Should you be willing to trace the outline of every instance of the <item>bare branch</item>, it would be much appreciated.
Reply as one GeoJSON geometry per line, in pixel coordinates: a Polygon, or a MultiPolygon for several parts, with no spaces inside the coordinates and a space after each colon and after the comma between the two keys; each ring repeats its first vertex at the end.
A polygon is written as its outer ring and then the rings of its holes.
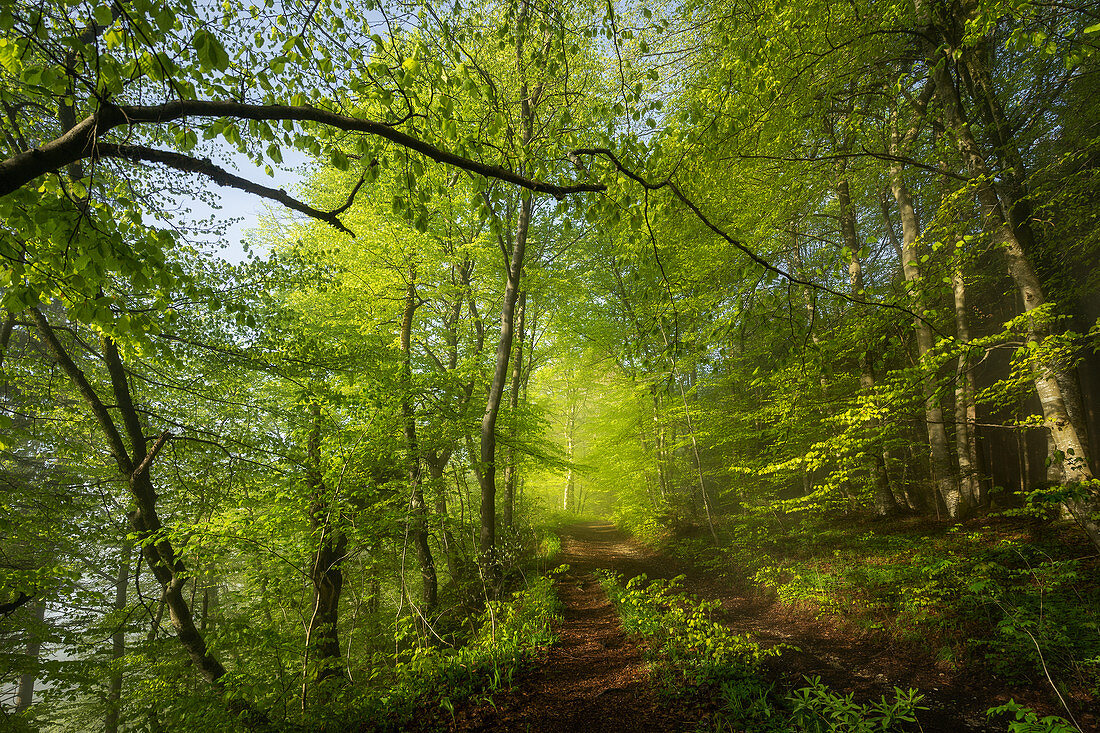
{"type": "Polygon", "coordinates": [[[118,158],[162,164],[184,172],[200,174],[209,178],[219,185],[236,188],[279,203],[288,208],[325,222],[354,238],[355,234],[339,220],[338,215],[347,209],[363,182],[363,178],[354,188],[346,204],[331,212],[322,211],[290,196],[282,189],[276,189],[258,184],[236,175],[216,165],[209,160],[143,146],[98,143],[94,146],[92,157],[118,158]]]}
{"type": "Polygon", "coordinates": [[[132,479],[140,474],[147,472],[156,456],[167,440],[172,436],[170,432],[166,431],[159,436],[146,456],[133,472],[132,479]]]}

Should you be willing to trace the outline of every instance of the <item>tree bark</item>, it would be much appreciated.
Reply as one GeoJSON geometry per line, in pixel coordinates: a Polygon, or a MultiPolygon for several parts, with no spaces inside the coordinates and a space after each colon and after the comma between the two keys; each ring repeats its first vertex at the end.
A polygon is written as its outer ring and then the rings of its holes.
{"type": "Polygon", "coordinates": [[[339,607],[343,584],[342,563],[346,555],[347,539],[334,520],[337,497],[331,496],[324,480],[320,452],[321,424],[321,409],[318,403],[310,402],[311,424],[307,448],[306,475],[312,497],[309,520],[316,547],[311,558],[310,575],[313,591],[312,613],[306,631],[302,694],[302,709],[309,708],[311,691],[327,681],[344,676],[338,631],[339,607]]]}
{"type": "Polygon", "coordinates": [[[513,340],[515,307],[518,299],[519,286],[533,204],[531,196],[522,196],[516,232],[508,265],[507,278],[501,317],[501,327],[496,353],[494,370],[480,432],[480,536],[479,549],[482,565],[487,568],[495,565],[496,523],[496,425],[508,372],[513,340]]]}
{"type": "MultiPolygon", "coordinates": [[[[938,397],[936,375],[929,365],[927,356],[934,346],[932,327],[926,320],[914,319],[917,338],[918,359],[921,368],[925,426],[928,440],[934,482],[950,518],[958,518],[965,514],[968,508],[959,487],[953,464],[943,410],[938,397]]],[[[909,189],[904,182],[901,164],[895,162],[890,168],[892,193],[898,206],[902,228],[902,268],[913,310],[919,315],[926,318],[927,309],[923,294],[917,247],[919,236],[919,225],[909,189]]],[[[894,133],[895,155],[898,151],[898,136],[895,128],[894,133]]]]}
{"type": "Polygon", "coordinates": [[[61,344],[49,323],[38,309],[30,309],[44,343],[60,367],[74,384],[108,438],[108,445],[122,475],[127,481],[132,501],[132,508],[128,516],[131,526],[141,539],[141,552],[157,581],[165,588],[164,600],[177,635],[199,673],[209,682],[217,682],[225,673],[224,666],[208,652],[205,641],[195,626],[192,613],[182,591],[190,576],[171,543],[162,531],[163,527],[156,510],[156,493],[150,478],[150,469],[153,458],[169,435],[164,433],[153,446],[153,451],[147,451],[142,424],[134,405],[121,357],[113,340],[108,337],[103,337],[103,358],[108,370],[116,407],[119,411],[131,447],[129,452],[118,428],[98,394],[61,344]]]}
{"type": "Polygon", "coordinates": [[[975,399],[976,387],[968,349],[970,337],[966,298],[966,285],[961,267],[954,271],[952,280],[956,321],[956,337],[962,346],[957,363],[955,389],[955,419],[956,451],[958,458],[960,488],[963,506],[976,507],[982,504],[978,471],[976,409],[975,399]]]}
{"type": "MultiPolygon", "coordinates": [[[[1026,253],[1025,242],[1034,241],[1027,220],[1014,222],[1010,214],[1018,209],[1009,192],[998,193],[986,157],[972,134],[960,102],[957,89],[949,71],[951,60],[929,43],[929,67],[932,71],[947,127],[954,135],[957,149],[974,180],[975,191],[982,207],[986,229],[1005,254],[1008,269],[1022,301],[1025,314],[1031,314],[1049,304],[1035,269],[1026,253]]],[[[1027,357],[1044,418],[1056,448],[1064,457],[1065,481],[1080,486],[1079,497],[1065,500],[1066,507],[1096,547],[1100,549],[1100,495],[1091,487],[1092,475],[1082,429],[1071,420],[1063,391],[1056,374],[1057,365],[1043,351],[1051,331],[1048,315],[1036,314],[1027,320],[1027,342],[1033,344],[1027,357]]],[[[915,0],[919,16],[924,14],[923,0],[915,0]]]]}
{"type": "Polygon", "coordinates": [[[16,691],[15,706],[16,715],[23,713],[33,704],[42,644],[42,629],[45,619],[46,606],[43,600],[39,598],[29,601],[29,607],[32,621],[27,638],[25,654],[28,660],[28,668],[20,675],[16,691]]]}
{"type": "Polygon", "coordinates": [[[417,301],[415,282],[416,274],[415,267],[410,266],[400,336],[403,382],[402,412],[406,445],[406,467],[409,484],[409,525],[421,572],[421,613],[422,631],[427,632],[427,618],[437,607],[438,584],[434,558],[430,547],[426,505],[422,484],[422,462],[417,438],[416,419],[412,403],[411,332],[417,301]]]}
{"type": "MultiPolygon", "coordinates": [[[[852,294],[861,298],[864,287],[862,276],[862,264],[859,253],[861,248],[856,231],[855,211],[852,203],[848,179],[840,175],[836,183],[836,191],[839,206],[842,238],[850,252],[849,269],[849,280],[852,294]]],[[[873,450],[866,451],[865,461],[871,478],[874,508],[877,514],[884,516],[898,511],[898,505],[889,482],[882,450],[878,437],[879,421],[873,416],[864,421],[864,428],[872,435],[873,450]]],[[[874,384],[870,353],[865,351],[860,354],[860,380],[861,390],[868,397],[872,396],[874,384]]]]}
{"type": "MultiPolygon", "coordinates": [[[[533,208],[532,193],[525,192],[520,197],[519,212],[510,254],[506,252],[507,277],[501,316],[500,336],[497,345],[494,369],[480,431],[480,531],[479,546],[480,562],[487,581],[494,581],[497,574],[496,541],[496,425],[505,384],[508,378],[508,370],[512,349],[516,306],[533,208]]],[[[542,95],[539,87],[531,94],[525,77],[524,36],[527,19],[527,3],[521,1],[517,21],[516,46],[516,69],[520,79],[520,97],[522,129],[522,148],[526,149],[534,138],[534,111],[532,100],[542,95]]]]}
{"type": "Polygon", "coordinates": [[[512,444],[507,449],[507,456],[504,471],[505,492],[502,509],[502,526],[508,529],[512,528],[516,497],[517,472],[515,444],[517,436],[516,420],[520,398],[521,384],[523,374],[526,306],[527,291],[521,291],[518,301],[518,316],[515,355],[513,359],[509,396],[509,408],[511,416],[510,437],[512,444]]]}
{"type": "Polygon", "coordinates": [[[114,609],[120,617],[117,622],[118,626],[112,635],[112,661],[117,667],[111,671],[108,687],[104,728],[105,733],[114,733],[118,732],[123,682],[123,661],[125,657],[125,623],[121,618],[121,613],[125,610],[127,603],[128,582],[130,575],[131,547],[128,542],[123,544],[116,581],[116,594],[114,604],[114,609]]]}
{"type": "Polygon", "coordinates": [[[145,106],[135,105],[117,106],[105,100],[100,103],[96,112],[78,122],[58,138],[0,161],[0,197],[6,196],[41,176],[86,159],[95,158],[110,150],[99,150],[105,135],[116,127],[163,126],[176,120],[226,117],[240,120],[313,122],[348,132],[360,132],[383,138],[438,162],[519,186],[529,191],[559,196],[586,191],[604,191],[605,185],[581,184],[561,186],[535,181],[513,171],[471,160],[433,146],[384,123],[348,117],[310,106],[255,105],[225,100],[177,99],[160,105],[145,106]]]}

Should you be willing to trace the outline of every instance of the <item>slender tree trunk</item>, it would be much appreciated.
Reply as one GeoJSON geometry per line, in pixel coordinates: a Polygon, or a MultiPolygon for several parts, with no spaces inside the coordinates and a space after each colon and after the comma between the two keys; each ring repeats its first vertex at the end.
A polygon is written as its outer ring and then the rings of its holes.
{"type": "Polygon", "coordinates": [[[563,511],[571,512],[576,501],[575,490],[575,474],[573,466],[575,458],[575,443],[574,438],[576,426],[576,415],[577,411],[576,398],[574,397],[570,404],[566,427],[567,453],[569,464],[563,498],[563,511]]]}
{"type": "MultiPolygon", "coordinates": [[[[801,291],[803,303],[807,319],[807,327],[812,341],[815,347],[820,347],[820,338],[815,327],[817,319],[816,304],[812,293],[808,286],[802,286],[801,291]]],[[[791,262],[792,270],[805,280],[806,276],[796,222],[791,222],[791,262]]],[[[813,480],[809,461],[805,461],[801,479],[803,496],[809,496],[813,491],[813,480]]],[[[823,370],[818,381],[820,392],[818,405],[827,403],[828,384],[823,370]]]]}
{"type": "Polygon", "coordinates": [[[662,500],[667,501],[668,494],[671,487],[666,467],[667,461],[664,433],[660,418],[660,399],[656,387],[652,388],[654,439],[659,489],[662,500]]]}
{"type": "Polygon", "coordinates": [[[501,329],[496,354],[495,365],[480,433],[480,486],[481,492],[480,517],[481,523],[479,549],[483,566],[488,567],[495,565],[496,521],[496,425],[505,385],[508,380],[514,328],[514,317],[533,202],[530,196],[525,194],[521,201],[519,218],[510,258],[503,306],[501,316],[501,329]]]}
{"type": "MultiPolygon", "coordinates": [[[[718,545],[718,539],[711,511],[711,504],[705,481],[700,452],[693,425],[685,389],[682,383],[677,379],[677,385],[679,389],[683,404],[685,416],[685,424],[691,440],[693,456],[697,474],[700,497],[710,533],[714,542],[718,545]]],[[[672,378],[676,378],[675,371],[672,378]]]]}
{"type": "Polygon", "coordinates": [[[45,619],[46,605],[41,599],[36,598],[28,604],[31,616],[25,654],[28,660],[28,668],[20,675],[16,691],[15,706],[16,715],[23,713],[33,704],[42,644],[42,631],[45,619]]]}
{"type": "Polygon", "coordinates": [[[450,527],[449,511],[446,488],[444,479],[446,467],[450,457],[449,450],[446,456],[431,456],[425,455],[425,461],[428,465],[431,483],[436,489],[436,515],[439,519],[440,535],[440,540],[448,572],[453,583],[461,584],[465,577],[465,559],[450,527]]]}
{"type": "Polygon", "coordinates": [[[958,359],[955,392],[956,451],[958,458],[960,487],[963,506],[978,507],[981,503],[977,452],[975,382],[967,347],[970,338],[966,298],[966,283],[960,266],[955,271],[952,278],[956,321],[956,337],[963,346],[958,359]]]}
{"type": "MultiPolygon", "coordinates": [[[[511,416],[510,437],[514,445],[517,435],[516,416],[519,404],[524,361],[525,318],[527,293],[523,290],[519,296],[515,355],[513,359],[509,398],[509,408],[511,416]]],[[[511,444],[507,449],[507,456],[504,471],[505,492],[502,510],[502,526],[509,529],[513,526],[513,516],[516,499],[517,471],[515,448],[511,444]]]]}
{"type": "Polygon", "coordinates": [[[116,592],[114,608],[118,617],[118,625],[112,636],[112,661],[116,667],[112,669],[108,685],[104,729],[106,733],[117,733],[118,730],[123,682],[123,661],[125,657],[125,623],[120,616],[127,606],[128,581],[130,576],[131,548],[130,543],[123,543],[116,582],[116,592]]]}
{"type": "MultiPolygon", "coordinates": [[[[438,584],[434,558],[429,543],[427,509],[422,486],[422,464],[417,437],[416,421],[411,399],[412,380],[411,359],[411,331],[417,300],[415,285],[416,270],[410,265],[401,331],[402,369],[404,385],[402,408],[406,446],[406,462],[409,485],[409,500],[410,528],[421,571],[422,587],[421,597],[422,613],[425,617],[434,612],[437,606],[438,584]]],[[[427,620],[422,618],[422,625],[426,633],[427,620]]]]}
{"type": "MultiPolygon", "coordinates": [[[[157,605],[157,609],[150,621],[150,626],[145,638],[145,644],[148,648],[156,640],[160,627],[165,607],[162,587],[162,596],[160,601],[157,605]]],[[[163,730],[158,717],[158,710],[155,704],[149,707],[146,711],[147,729],[150,733],[159,733],[163,730]]]]}
{"type": "MultiPolygon", "coordinates": [[[[643,468],[643,472],[647,493],[655,511],[659,509],[657,497],[654,491],[654,472],[648,468],[643,468]]],[[[646,456],[651,455],[650,446],[646,436],[646,430],[643,424],[639,430],[639,437],[643,453],[646,456]]]]}
{"type": "MultiPolygon", "coordinates": [[[[918,358],[921,366],[925,425],[928,438],[934,482],[951,518],[957,518],[965,514],[968,508],[960,491],[953,464],[943,411],[939,401],[936,375],[927,362],[927,356],[934,346],[932,328],[926,320],[916,319],[914,324],[917,335],[918,358]]],[[[892,191],[899,210],[902,227],[902,267],[913,310],[922,317],[927,311],[922,289],[917,243],[919,236],[919,224],[908,187],[904,182],[901,163],[893,163],[890,169],[892,191]]],[[[896,146],[897,135],[895,130],[894,137],[896,146]]]]}
{"type": "MultiPolygon", "coordinates": [[[[855,211],[852,203],[848,180],[842,176],[837,180],[836,189],[840,212],[841,230],[845,244],[850,251],[849,276],[851,291],[860,298],[864,287],[862,277],[862,264],[859,253],[861,248],[856,231],[855,211]]],[[[870,416],[863,425],[873,436],[872,441],[876,448],[866,452],[866,462],[872,482],[873,500],[876,513],[883,516],[898,512],[898,505],[889,482],[882,450],[878,436],[879,420],[870,416]]],[[[874,382],[870,353],[865,352],[860,355],[861,372],[860,379],[861,389],[866,396],[873,394],[874,382]]]]}

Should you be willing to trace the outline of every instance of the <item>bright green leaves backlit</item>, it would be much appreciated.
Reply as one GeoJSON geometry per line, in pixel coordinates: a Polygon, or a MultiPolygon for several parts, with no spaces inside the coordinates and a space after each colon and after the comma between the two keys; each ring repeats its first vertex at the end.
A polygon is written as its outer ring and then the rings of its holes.
{"type": "Polygon", "coordinates": [[[230,61],[229,57],[224,47],[218,38],[204,28],[199,28],[192,39],[192,44],[200,64],[200,69],[205,72],[212,70],[224,72],[228,68],[230,61]]]}

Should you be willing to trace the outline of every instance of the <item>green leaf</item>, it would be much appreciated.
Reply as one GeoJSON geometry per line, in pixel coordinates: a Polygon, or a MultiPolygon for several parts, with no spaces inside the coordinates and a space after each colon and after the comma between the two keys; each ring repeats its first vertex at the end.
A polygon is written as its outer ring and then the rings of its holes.
{"type": "Polygon", "coordinates": [[[93,17],[97,25],[104,27],[110,26],[113,22],[113,15],[109,6],[101,5],[96,7],[93,13],[93,17]]]}
{"type": "Polygon", "coordinates": [[[346,171],[349,166],[349,162],[345,153],[341,150],[337,148],[333,148],[330,153],[330,160],[333,167],[341,171],[346,171]]]}

